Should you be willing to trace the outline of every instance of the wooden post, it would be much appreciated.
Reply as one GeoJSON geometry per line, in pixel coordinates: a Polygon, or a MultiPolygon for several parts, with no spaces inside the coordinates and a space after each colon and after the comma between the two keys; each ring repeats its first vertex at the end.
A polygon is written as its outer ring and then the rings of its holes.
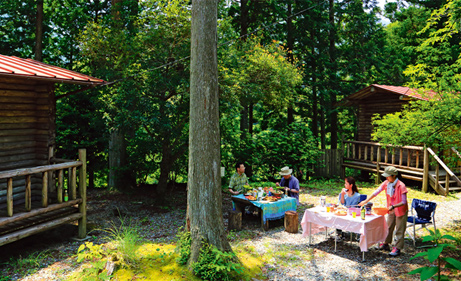
{"type": "Polygon", "coordinates": [[[400,148],[399,153],[399,165],[402,166],[403,162],[403,150],[404,149],[400,148]]]}
{"type": "Polygon", "coordinates": [[[358,148],[358,159],[360,160],[362,157],[362,147],[359,143],[358,148]]]}
{"type": "Polygon", "coordinates": [[[376,171],[377,175],[375,180],[375,184],[377,184],[378,185],[380,181],[380,169],[381,153],[381,149],[378,145],[377,154],[376,171]]]}
{"type": "Polygon", "coordinates": [[[445,196],[448,196],[449,192],[450,178],[449,174],[447,173],[449,172],[446,172],[445,185],[445,196]]]}
{"type": "Polygon", "coordinates": [[[63,201],[63,171],[62,169],[58,171],[58,182],[57,195],[57,199],[58,203],[62,203],[63,201]]]}
{"type": "Polygon", "coordinates": [[[31,176],[29,175],[26,176],[25,187],[25,209],[28,211],[32,210],[31,209],[31,176]]]}
{"type": "Polygon", "coordinates": [[[286,211],[284,221],[285,231],[289,233],[298,233],[298,213],[295,211],[286,211]]]}
{"type": "Polygon", "coordinates": [[[374,146],[370,146],[370,160],[373,161],[374,161],[374,146]]]}
{"type": "Polygon", "coordinates": [[[42,207],[47,207],[48,205],[48,171],[44,171],[42,177],[42,207]]]}
{"type": "Polygon", "coordinates": [[[395,153],[396,151],[394,146],[392,149],[392,155],[391,162],[393,166],[395,163],[395,153]]]}
{"type": "Polygon", "coordinates": [[[13,180],[12,178],[8,178],[7,185],[7,214],[9,217],[13,216],[13,180]]]}
{"type": "Polygon", "coordinates": [[[384,163],[386,163],[387,165],[388,161],[388,147],[386,147],[385,150],[385,156],[384,163]]]}
{"type": "Polygon", "coordinates": [[[364,156],[364,160],[367,161],[368,157],[368,147],[369,146],[365,145],[364,156]]]}
{"type": "Polygon", "coordinates": [[[439,186],[439,165],[437,162],[436,167],[436,172],[435,170],[436,174],[436,177],[435,190],[438,190],[439,186]]]}
{"type": "MultiPolygon", "coordinates": [[[[424,152],[423,171],[423,176],[422,191],[426,193],[428,192],[429,176],[429,154],[427,150],[426,146],[424,146],[424,152]]],[[[408,154],[410,153],[408,150],[408,154]]]]}
{"type": "Polygon", "coordinates": [[[416,163],[415,167],[418,168],[419,168],[419,157],[420,153],[418,149],[416,152],[416,163]]]}
{"type": "Polygon", "coordinates": [[[240,211],[235,210],[231,210],[229,213],[228,228],[229,232],[231,230],[241,230],[242,228],[242,212],[240,211]]]}
{"type": "Polygon", "coordinates": [[[407,166],[410,167],[411,163],[411,153],[410,149],[407,149],[407,166]]]}
{"type": "Polygon", "coordinates": [[[80,166],[79,175],[79,193],[81,200],[82,198],[82,202],[83,203],[79,204],[79,211],[82,215],[78,222],[78,236],[81,240],[82,239],[86,237],[86,149],[79,149],[79,161],[83,162],[81,168],[80,166]]]}
{"type": "Polygon", "coordinates": [[[71,170],[71,172],[69,176],[71,178],[70,183],[70,196],[71,200],[73,200],[77,198],[76,181],[77,176],[76,175],[76,167],[72,167],[71,170]]]}

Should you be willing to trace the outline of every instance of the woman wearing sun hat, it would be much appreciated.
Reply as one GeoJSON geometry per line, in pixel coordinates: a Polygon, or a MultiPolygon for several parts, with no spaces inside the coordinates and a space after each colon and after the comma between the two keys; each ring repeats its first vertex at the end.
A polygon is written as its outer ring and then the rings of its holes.
{"type": "Polygon", "coordinates": [[[375,192],[368,199],[358,204],[362,206],[366,204],[380,193],[381,191],[386,190],[387,207],[389,211],[387,219],[388,229],[388,235],[384,243],[380,244],[379,248],[383,250],[390,250],[389,244],[392,243],[394,228],[396,231],[395,235],[396,239],[395,245],[389,255],[394,256],[398,256],[403,248],[404,246],[404,237],[408,215],[407,192],[408,192],[404,183],[397,178],[398,170],[392,166],[386,167],[382,176],[387,178],[386,179],[375,192]]]}
{"type": "Polygon", "coordinates": [[[279,173],[282,177],[280,183],[276,181],[276,186],[280,186],[285,187],[288,196],[295,198],[297,201],[298,206],[299,204],[299,180],[295,177],[291,175],[293,170],[288,168],[290,167],[284,166],[279,173]]]}

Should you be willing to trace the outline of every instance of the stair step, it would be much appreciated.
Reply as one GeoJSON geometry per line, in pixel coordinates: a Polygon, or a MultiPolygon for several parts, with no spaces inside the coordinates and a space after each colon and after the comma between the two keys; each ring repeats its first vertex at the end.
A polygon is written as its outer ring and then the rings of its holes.
{"type": "Polygon", "coordinates": [[[461,190],[461,187],[457,186],[458,187],[449,187],[449,190],[452,191],[456,191],[461,190]]]}

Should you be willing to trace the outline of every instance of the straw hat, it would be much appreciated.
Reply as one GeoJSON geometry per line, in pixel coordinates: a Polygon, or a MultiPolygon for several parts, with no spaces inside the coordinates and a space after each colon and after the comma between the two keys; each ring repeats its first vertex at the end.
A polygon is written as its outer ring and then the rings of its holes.
{"type": "Polygon", "coordinates": [[[292,169],[291,168],[290,170],[288,166],[284,166],[286,167],[283,167],[279,173],[279,174],[283,176],[286,175],[290,175],[292,173],[292,169]]]}

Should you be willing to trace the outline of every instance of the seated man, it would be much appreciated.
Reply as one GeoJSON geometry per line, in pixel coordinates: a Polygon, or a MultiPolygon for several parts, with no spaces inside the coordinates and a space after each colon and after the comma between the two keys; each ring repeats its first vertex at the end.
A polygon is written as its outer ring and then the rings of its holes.
{"type": "Polygon", "coordinates": [[[285,187],[285,191],[286,191],[288,196],[295,198],[297,202],[297,205],[299,205],[299,180],[295,177],[291,175],[292,173],[292,169],[290,169],[286,166],[287,167],[283,167],[279,173],[282,177],[281,181],[280,182],[276,182],[276,186],[280,186],[285,187]]]}
{"type": "Polygon", "coordinates": [[[239,162],[235,165],[236,172],[231,176],[231,177],[229,185],[229,192],[234,195],[237,195],[241,193],[244,193],[245,189],[244,190],[244,185],[249,185],[247,177],[245,173],[245,167],[243,163],[239,162]]]}

